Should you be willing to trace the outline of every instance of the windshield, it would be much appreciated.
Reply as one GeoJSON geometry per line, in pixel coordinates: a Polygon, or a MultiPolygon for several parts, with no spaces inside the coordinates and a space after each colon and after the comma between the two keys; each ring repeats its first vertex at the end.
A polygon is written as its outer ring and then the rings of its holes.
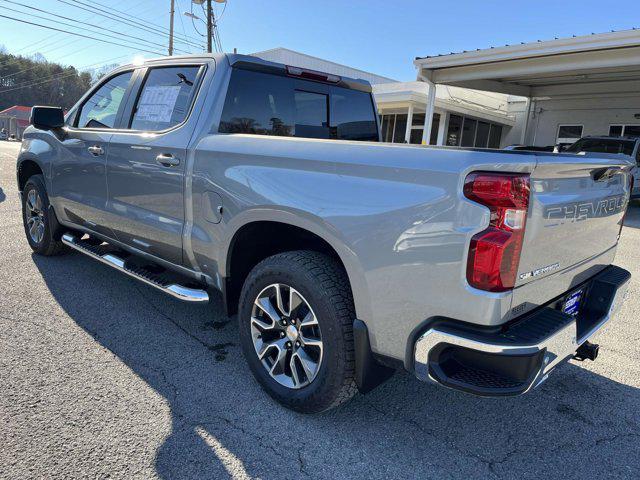
{"type": "Polygon", "coordinates": [[[605,153],[632,155],[634,150],[635,142],[631,140],[613,139],[594,139],[587,138],[579,140],[565,150],[565,152],[570,153],[590,152],[605,153]]]}

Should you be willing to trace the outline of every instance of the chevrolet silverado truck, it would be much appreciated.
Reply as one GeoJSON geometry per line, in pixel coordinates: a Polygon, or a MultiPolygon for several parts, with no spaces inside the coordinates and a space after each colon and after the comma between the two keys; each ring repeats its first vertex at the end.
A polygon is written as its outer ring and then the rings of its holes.
{"type": "Polygon", "coordinates": [[[118,68],[96,84],[64,117],[61,108],[34,107],[16,164],[27,241],[36,254],[53,255],[71,248],[183,301],[205,302],[218,290],[229,315],[237,314],[241,349],[254,376],[267,393],[290,409],[309,413],[326,410],[379,385],[401,367],[423,380],[482,396],[518,395],[537,387],[566,359],[594,359],[598,348],[588,340],[609,321],[621,303],[631,274],[612,264],[629,198],[632,163],[620,155],[578,155],[383,144],[370,85],[362,81],[264,61],[250,56],[218,54],[157,59],[118,68]]]}

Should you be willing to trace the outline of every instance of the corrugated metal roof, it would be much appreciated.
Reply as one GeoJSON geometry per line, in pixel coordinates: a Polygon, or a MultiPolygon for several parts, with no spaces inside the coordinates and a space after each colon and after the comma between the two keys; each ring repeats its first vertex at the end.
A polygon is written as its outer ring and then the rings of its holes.
{"type": "Polygon", "coordinates": [[[475,52],[487,51],[498,48],[513,47],[524,45],[533,45],[541,43],[552,42],[558,40],[563,40],[573,38],[582,38],[587,39],[592,37],[614,33],[619,33],[639,30],[635,27],[631,29],[621,30],[611,30],[608,32],[592,33],[588,35],[584,35],[580,36],[574,35],[570,37],[554,37],[553,39],[541,40],[530,42],[521,42],[513,44],[508,44],[468,50],[432,55],[421,57],[415,57],[416,60],[443,57],[468,53],[475,52]]]}

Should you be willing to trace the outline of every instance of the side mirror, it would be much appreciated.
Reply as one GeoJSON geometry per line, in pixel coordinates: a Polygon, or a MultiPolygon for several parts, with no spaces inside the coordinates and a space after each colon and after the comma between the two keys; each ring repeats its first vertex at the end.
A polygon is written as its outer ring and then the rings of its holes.
{"type": "Polygon", "coordinates": [[[40,129],[47,130],[60,128],[64,126],[64,113],[62,109],[58,107],[40,106],[34,106],[31,111],[30,124],[40,129]]]}

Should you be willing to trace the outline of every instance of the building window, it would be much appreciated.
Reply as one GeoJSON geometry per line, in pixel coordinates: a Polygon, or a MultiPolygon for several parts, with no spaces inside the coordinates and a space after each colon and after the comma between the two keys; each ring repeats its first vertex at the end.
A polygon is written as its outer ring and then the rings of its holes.
{"type": "Polygon", "coordinates": [[[446,141],[446,146],[460,146],[463,117],[456,115],[451,114],[449,118],[449,122],[446,141]]]}
{"type": "Polygon", "coordinates": [[[396,115],[393,142],[396,143],[405,143],[405,138],[407,122],[408,114],[398,114],[396,115]]]}
{"type": "Polygon", "coordinates": [[[624,126],[622,125],[611,125],[609,131],[609,136],[616,137],[621,137],[623,134],[624,126]]]}
{"type": "Polygon", "coordinates": [[[473,147],[474,145],[477,122],[476,120],[466,117],[465,117],[463,125],[461,147],[473,147]]]}
{"type": "Polygon", "coordinates": [[[422,143],[422,139],[423,129],[413,128],[411,130],[410,139],[410,143],[413,144],[420,144],[422,143]]]}
{"type": "Polygon", "coordinates": [[[490,130],[488,144],[488,148],[496,149],[500,148],[502,133],[502,126],[494,124],[490,124],[490,130]]]}
{"type": "Polygon", "coordinates": [[[500,144],[502,135],[502,126],[471,118],[450,114],[446,140],[446,146],[455,146],[485,148],[500,148],[500,144]]]}
{"type": "Polygon", "coordinates": [[[425,120],[425,114],[423,113],[414,113],[412,119],[412,127],[421,128],[425,127],[424,126],[425,120]]]}
{"type": "Polygon", "coordinates": [[[640,137],[640,125],[611,125],[609,131],[609,136],[618,137],[624,136],[631,137],[640,137]]]}
{"type": "Polygon", "coordinates": [[[582,137],[583,127],[582,125],[559,125],[556,143],[561,145],[572,144],[576,141],[582,137]]]}
{"type": "Polygon", "coordinates": [[[441,118],[439,113],[434,113],[432,123],[432,128],[430,133],[430,137],[429,144],[432,145],[437,145],[437,140],[440,121],[441,118]]]}
{"type": "Polygon", "coordinates": [[[486,122],[479,121],[477,125],[477,129],[476,134],[474,145],[476,147],[482,148],[486,148],[488,144],[489,134],[490,128],[490,124],[486,122]]]}
{"type": "Polygon", "coordinates": [[[381,131],[382,129],[382,138],[383,142],[391,143],[393,141],[393,137],[395,122],[395,115],[383,115],[382,118],[381,131]]]}
{"type": "MultiPolygon", "coordinates": [[[[405,143],[405,139],[408,116],[407,114],[383,114],[381,123],[382,137],[384,142],[393,143],[405,143]]],[[[409,143],[414,144],[421,144],[424,128],[425,114],[414,113],[412,119],[412,124],[410,130],[410,139],[409,143]]],[[[430,143],[435,146],[437,139],[437,134],[440,117],[440,115],[434,112],[430,143]]]]}

